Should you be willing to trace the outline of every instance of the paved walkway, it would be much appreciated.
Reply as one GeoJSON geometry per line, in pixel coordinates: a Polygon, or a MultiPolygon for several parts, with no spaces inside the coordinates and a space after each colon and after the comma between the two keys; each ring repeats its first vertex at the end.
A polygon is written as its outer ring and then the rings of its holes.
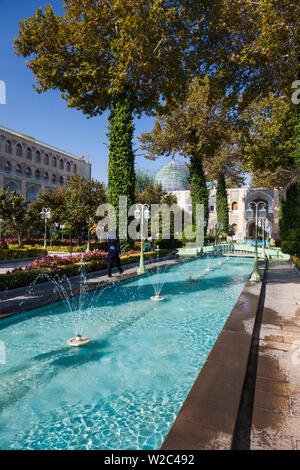
{"type": "Polygon", "coordinates": [[[289,261],[274,264],[270,264],[267,272],[253,337],[246,378],[240,408],[234,449],[251,450],[300,450],[300,278],[289,261]]]}
{"type": "Polygon", "coordinates": [[[300,450],[300,278],[290,262],[281,264],[271,264],[266,278],[265,300],[259,337],[258,353],[251,437],[251,449],[275,449],[300,450]]]}
{"type": "Polygon", "coordinates": [[[255,326],[244,388],[241,403],[233,448],[241,450],[300,450],[300,278],[290,262],[278,262],[274,264],[270,264],[266,275],[262,293],[262,297],[255,326]]]}

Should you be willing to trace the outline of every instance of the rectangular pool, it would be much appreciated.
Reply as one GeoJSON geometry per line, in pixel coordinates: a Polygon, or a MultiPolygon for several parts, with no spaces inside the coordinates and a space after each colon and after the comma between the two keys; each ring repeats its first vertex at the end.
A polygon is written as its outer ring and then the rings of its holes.
{"type": "Polygon", "coordinates": [[[212,258],[208,260],[199,259],[175,265],[165,271],[162,293],[166,300],[158,303],[149,299],[154,295],[153,284],[159,274],[154,273],[129,280],[69,300],[69,304],[61,302],[0,321],[0,343],[6,347],[6,364],[0,366],[0,449],[159,449],[243,288],[252,270],[253,260],[238,258],[212,258]],[[65,341],[74,335],[75,328],[81,328],[83,334],[93,340],[89,345],[79,348],[70,348],[65,341]]]}

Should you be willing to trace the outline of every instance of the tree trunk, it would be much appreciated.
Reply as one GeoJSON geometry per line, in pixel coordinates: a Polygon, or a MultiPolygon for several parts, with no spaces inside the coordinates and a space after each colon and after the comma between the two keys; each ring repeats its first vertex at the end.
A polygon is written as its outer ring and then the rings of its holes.
{"type": "MultiPolygon", "coordinates": [[[[135,181],[134,158],[134,153],[132,147],[132,142],[134,130],[133,117],[133,95],[129,92],[124,92],[115,98],[109,117],[109,131],[108,135],[109,139],[109,153],[108,176],[108,202],[116,208],[117,231],[118,233],[119,209],[119,196],[127,196],[127,210],[134,203],[135,181]]],[[[125,240],[120,240],[121,251],[126,251],[130,249],[134,246],[134,241],[128,238],[125,240]]]]}
{"type": "MultiPolygon", "coordinates": [[[[200,155],[196,152],[191,156],[190,167],[190,188],[192,203],[193,223],[198,223],[195,219],[196,213],[196,204],[204,204],[204,220],[208,223],[208,198],[209,196],[204,172],[202,163],[202,159],[200,155]]],[[[204,231],[205,235],[207,232],[207,224],[204,231]]]]}
{"type": "Polygon", "coordinates": [[[229,219],[228,203],[225,178],[224,172],[219,174],[218,182],[216,198],[216,202],[217,216],[219,227],[220,227],[222,223],[222,228],[218,229],[222,232],[228,233],[229,219]]]}

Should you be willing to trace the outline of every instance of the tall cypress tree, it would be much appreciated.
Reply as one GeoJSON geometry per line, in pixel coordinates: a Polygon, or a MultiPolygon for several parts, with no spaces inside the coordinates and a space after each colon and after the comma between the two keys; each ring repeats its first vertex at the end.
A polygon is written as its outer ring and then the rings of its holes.
{"type": "Polygon", "coordinates": [[[300,227],[300,180],[292,185],[288,188],[286,194],[286,198],[281,200],[280,213],[280,238],[283,239],[288,235],[288,231],[292,229],[296,229],[300,227]]]}
{"type": "MultiPolygon", "coordinates": [[[[122,92],[114,101],[111,112],[108,119],[109,123],[108,129],[109,145],[108,185],[108,202],[115,207],[117,218],[117,228],[119,219],[119,196],[127,196],[127,209],[134,203],[135,183],[134,158],[134,153],[132,147],[132,142],[134,130],[133,115],[133,101],[131,92],[122,92]]],[[[121,240],[121,248],[123,252],[131,248],[133,244],[133,240],[121,240]]]]}
{"type": "MultiPolygon", "coordinates": [[[[204,218],[207,223],[208,221],[208,200],[209,194],[207,189],[205,176],[203,168],[202,159],[197,153],[193,153],[191,157],[190,164],[190,188],[192,203],[193,222],[196,223],[195,217],[196,215],[196,204],[204,204],[204,218]]],[[[204,232],[206,233],[207,229],[206,225],[204,232]]]]}
{"type": "Polygon", "coordinates": [[[217,189],[216,200],[216,204],[218,224],[222,224],[223,226],[222,231],[228,233],[229,219],[228,203],[227,196],[225,177],[224,173],[220,173],[219,175],[217,189]]]}

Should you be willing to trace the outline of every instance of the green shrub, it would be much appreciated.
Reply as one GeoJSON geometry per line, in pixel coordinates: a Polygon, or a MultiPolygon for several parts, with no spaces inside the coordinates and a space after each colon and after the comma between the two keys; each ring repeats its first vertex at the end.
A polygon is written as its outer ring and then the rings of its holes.
{"type": "Polygon", "coordinates": [[[285,232],[285,236],[284,240],[281,241],[281,249],[283,253],[287,253],[293,255],[300,255],[300,228],[296,228],[298,229],[291,229],[285,232]]]}
{"type": "Polygon", "coordinates": [[[300,241],[293,241],[285,240],[281,242],[281,252],[289,254],[298,256],[296,255],[299,255],[300,257],[300,241]]]}
{"type": "Polygon", "coordinates": [[[0,260],[18,259],[23,258],[35,258],[42,257],[47,255],[47,250],[40,248],[21,248],[17,249],[0,249],[0,260]]]}
{"type": "MultiPolygon", "coordinates": [[[[52,271],[50,268],[41,270],[37,269],[20,270],[13,272],[4,274],[0,274],[0,291],[28,286],[33,282],[41,283],[49,280],[49,275],[53,275],[55,277],[65,275],[69,277],[75,276],[80,274],[81,269],[85,272],[94,272],[106,269],[107,265],[105,261],[90,261],[82,265],[79,263],[68,265],[57,266],[52,271]],[[44,272],[45,276],[42,276],[44,272]]],[[[136,253],[124,255],[120,258],[123,265],[131,263],[138,262],[140,258],[140,253],[136,253]]],[[[152,259],[156,258],[157,254],[156,252],[149,252],[144,254],[144,259],[152,259]]],[[[163,249],[159,251],[161,257],[165,256],[170,253],[171,250],[163,249]]]]}
{"type": "Polygon", "coordinates": [[[160,239],[154,242],[156,243],[155,244],[154,243],[155,249],[158,244],[160,249],[172,250],[178,248],[182,247],[183,243],[182,244],[182,240],[175,239],[171,238],[173,239],[160,239]]]}
{"type": "Polygon", "coordinates": [[[292,255],[291,258],[294,263],[298,269],[299,271],[300,269],[300,257],[297,257],[292,255]]]}

